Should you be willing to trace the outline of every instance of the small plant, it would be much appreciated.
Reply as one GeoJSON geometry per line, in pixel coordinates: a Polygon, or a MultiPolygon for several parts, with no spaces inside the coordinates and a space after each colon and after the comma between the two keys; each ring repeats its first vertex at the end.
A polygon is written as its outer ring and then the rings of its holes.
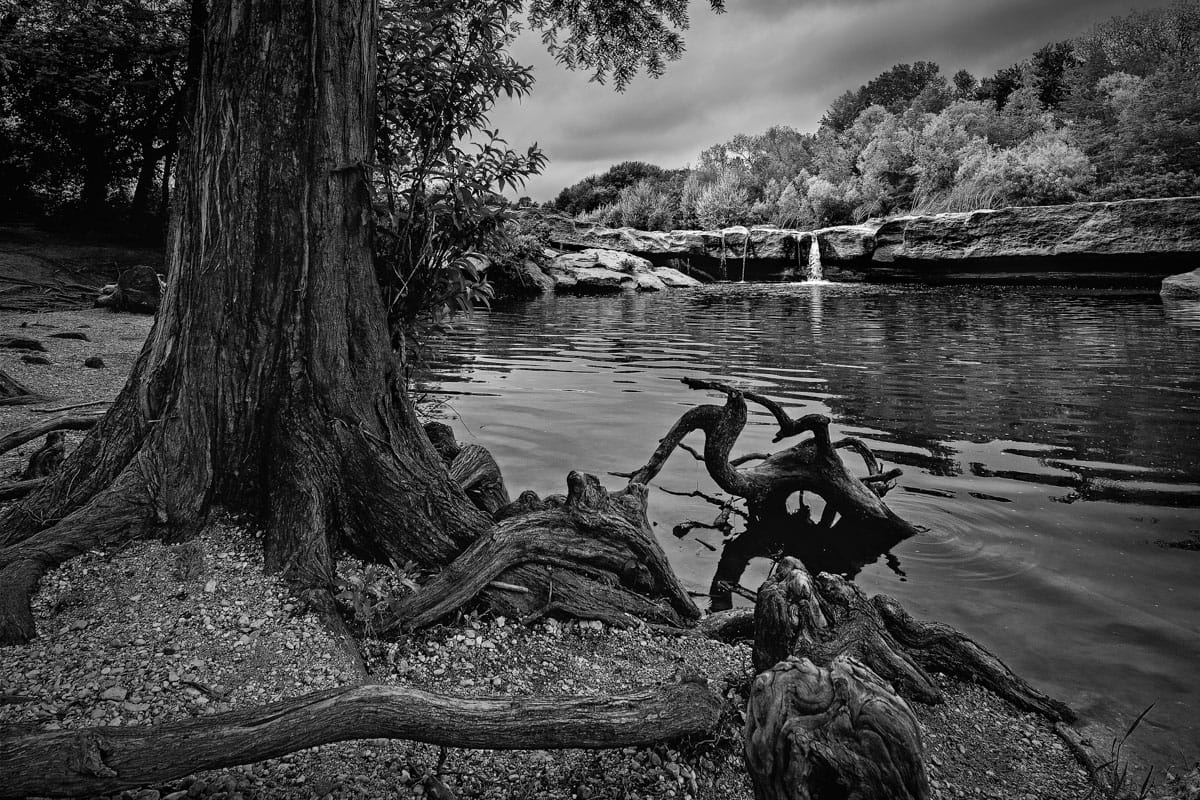
{"type": "Polygon", "coordinates": [[[414,565],[408,564],[403,569],[394,565],[390,568],[371,563],[354,565],[336,581],[335,599],[350,611],[361,628],[364,636],[371,638],[375,635],[374,621],[390,601],[397,596],[415,590],[418,584],[407,576],[414,565]]]}
{"type": "MultiPolygon", "coordinates": [[[[1129,798],[1143,800],[1148,796],[1154,771],[1151,766],[1136,792],[1133,791],[1133,785],[1130,780],[1128,760],[1123,759],[1122,751],[1125,744],[1156,704],[1152,703],[1135,718],[1130,726],[1119,739],[1114,738],[1110,746],[1110,758],[1097,769],[1096,776],[1104,786],[1105,797],[1114,800],[1125,800],[1129,798]]],[[[1095,796],[1097,790],[1093,789],[1088,798],[1095,796]]]]}
{"type": "Polygon", "coordinates": [[[200,577],[204,569],[204,550],[197,541],[187,541],[174,548],[173,576],[180,582],[190,581],[200,577]]]}

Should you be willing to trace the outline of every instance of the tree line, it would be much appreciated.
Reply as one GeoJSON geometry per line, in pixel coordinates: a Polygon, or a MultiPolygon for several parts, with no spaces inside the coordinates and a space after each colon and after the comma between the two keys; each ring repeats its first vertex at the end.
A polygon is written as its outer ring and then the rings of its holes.
{"type": "Polygon", "coordinates": [[[636,161],[624,162],[563,189],[553,203],[558,209],[603,224],[652,229],[723,227],[738,224],[769,224],[807,229],[913,212],[963,211],[977,208],[1200,194],[1200,1],[1184,1],[1111,19],[1074,39],[1047,44],[1026,59],[979,80],[964,69],[947,78],[935,62],[899,64],[832,101],[815,132],[804,133],[782,124],[756,135],[741,134],[701,151],[694,167],[671,170],[636,161]]]}

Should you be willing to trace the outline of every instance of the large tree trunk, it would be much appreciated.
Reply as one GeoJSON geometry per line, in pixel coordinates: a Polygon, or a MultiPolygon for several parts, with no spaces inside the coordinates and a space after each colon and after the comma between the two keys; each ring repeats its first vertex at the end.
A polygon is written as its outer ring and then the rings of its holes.
{"type": "Polygon", "coordinates": [[[27,596],[46,567],[107,540],[141,534],[185,536],[213,503],[255,512],[265,528],[267,566],[311,587],[326,588],[333,579],[330,554],[334,541],[368,559],[439,564],[449,560],[491,523],[455,484],[425,436],[402,389],[370,256],[369,184],[364,166],[372,153],[376,4],[373,0],[318,0],[310,4],[223,0],[210,7],[196,108],[179,172],[169,254],[169,284],[157,319],[128,382],[111,411],[48,484],[0,517],[8,548],[0,552],[0,642],[23,642],[34,634],[27,596]]]}
{"type": "Polygon", "coordinates": [[[252,763],[323,744],[354,739],[397,738],[455,747],[491,749],[614,748],[646,745],[682,737],[712,734],[721,720],[724,702],[702,682],[685,681],[661,688],[605,698],[550,697],[544,698],[452,698],[405,687],[371,685],[331,689],[253,709],[141,728],[100,728],[15,735],[0,741],[0,797],[95,795],[164,782],[206,769],[252,763]]]}

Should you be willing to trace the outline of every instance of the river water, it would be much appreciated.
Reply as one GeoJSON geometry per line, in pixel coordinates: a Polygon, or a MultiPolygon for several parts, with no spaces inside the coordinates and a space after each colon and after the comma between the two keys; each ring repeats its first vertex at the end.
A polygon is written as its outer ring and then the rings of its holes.
{"type": "MultiPolygon", "coordinates": [[[[843,284],[731,284],[661,294],[546,298],[462,318],[434,346],[421,386],[465,441],[486,445],[500,462],[511,491],[564,492],[567,471],[630,471],[645,462],[658,440],[689,406],[722,398],[689,390],[677,380],[685,375],[727,380],[778,399],[795,415],[818,411],[834,418],[834,435],[857,435],[904,474],[886,500],[894,510],[923,529],[921,534],[843,567],[867,592],[895,595],[918,618],[939,619],[973,636],[1041,689],[1066,701],[1088,721],[1121,730],[1150,703],[1156,704],[1131,741],[1135,753],[1157,763],[1185,764],[1200,752],[1200,305],[1165,306],[1154,296],[1091,290],[978,287],[885,287],[843,284]]],[[[652,489],[650,513],[659,539],[689,589],[707,594],[726,535],[706,528],[674,536],[673,527],[687,520],[712,521],[716,510],[702,500],[668,492],[717,491],[698,462],[678,451],[652,489]]],[[[737,452],[772,450],[773,420],[754,410],[737,452]]],[[[740,585],[755,590],[768,573],[773,544],[751,561],[740,585]]]]}

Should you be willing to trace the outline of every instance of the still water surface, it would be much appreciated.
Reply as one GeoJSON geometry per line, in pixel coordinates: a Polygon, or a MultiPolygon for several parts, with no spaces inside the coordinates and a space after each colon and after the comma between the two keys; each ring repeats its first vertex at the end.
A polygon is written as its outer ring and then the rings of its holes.
{"type": "MultiPolygon", "coordinates": [[[[867,592],[893,594],[918,617],[940,619],[972,635],[1046,692],[1066,700],[1088,720],[1123,729],[1147,704],[1158,703],[1136,736],[1137,753],[1156,762],[1182,764],[1200,755],[1200,525],[1200,306],[1163,306],[1155,297],[1083,290],[973,287],[887,288],[858,285],[744,284],[652,295],[548,298],[463,318],[441,342],[422,384],[433,398],[444,398],[461,440],[486,445],[500,462],[511,491],[564,492],[567,471],[629,471],[645,462],[660,437],[691,404],[723,400],[680,385],[683,375],[725,379],[780,399],[794,416],[817,411],[835,419],[834,435],[857,435],[905,473],[887,499],[889,506],[926,531],[848,571],[867,592]]],[[[659,539],[689,589],[706,594],[724,541],[721,532],[699,529],[677,539],[671,529],[685,520],[712,520],[714,509],[702,501],[654,489],[649,510],[659,539]]],[[[699,463],[678,451],[655,484],[670,491],[716,490],[699,463]]],[[[773,449],[774,422],[754,409],[738,452],[773,449]]],[[[757,589],[772,563],[764,557],[753,559],[740,584],[757,589]]]]}

